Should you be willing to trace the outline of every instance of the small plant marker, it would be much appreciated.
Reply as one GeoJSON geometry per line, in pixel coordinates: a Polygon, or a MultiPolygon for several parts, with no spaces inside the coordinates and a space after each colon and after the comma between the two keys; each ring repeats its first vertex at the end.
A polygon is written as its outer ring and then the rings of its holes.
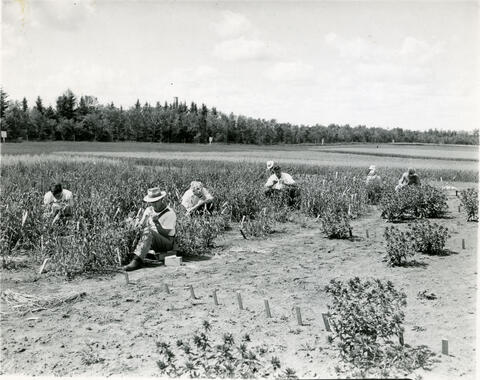
{"type": "Polygon", "coordinates": [[[466,249],[465,240],[466,239],[462,239],[462,249],[466,249]]]}
{"type": "Polygon", "coordinates": [[[22,217],[21,227],[23,228],[24,225],[27,219],[28,215],[28,211],[24,210],[22,217]]]}
{"type": "Polygon", "coordinates": [[[120,212],[120,208],[117,208],[116,212],[115,213],[113,218],[115,219],[119,212],[120,212]]]}
{"type": "Polygon", "coordinates": [[[215,290],[217,289],[213,290],[213,297],[214,303],[217,307],[219,305],[217,295],[217,290],[215,290]]]}
{"type": "Polygon", "coordinates": [[[238,305],[240,310],[244,310],[243,305],[242,298],[240,292],[237,292],[237,297],[238,305]]]}
{"type": "Polygon", "coordinates": [[[461,211],[461,207],[459,204],[458,209],[459,214],[461,211]]]}
{"type": "Polygon", "coordinates": [[[189,286],[190,292],[192,299],[197,299],[196,295],[195,294],[194,289],[192,285],[189,286]]]}
{"type": "Polygon", "coordinates": [[[458,190],[455,190],[455,194],[458,198],[458,190]]]}
{"type": "Polygon", "coordinates": [[[42,274],[43,270],[44,270],[46,265],[49,260],[49,258],[45,258],[40,268],[39,269],[38,273],[39,275],[42,274]]]}
{"type": "Polygon", "coordinates": [[[270,309],[268,300],[264,300],[265,309],[267,318],[272,318],[270,309]]]}
{"type": "Polygon", "coordinates": [[[399,341],[400,345],[404,346],[404,337],[403,332],[400,332],[399,335],[399,341]]]}
{"type": "Polygon", "coordinates": [[[336,180],[338,177],[338,171],[336,171],[335,176],[336,180]]]}
{"type": "Polygon", "coordinates": [[[170,294],[170,290],[167,283],[165,283],[164,286],[165,292],[168,294],[170,294]]]}
{"type": "Polygon", "coordinates": [[[129,277],[127,272],[124,272],[125,280],[125,281],[128,286],[129,282],[129,277]]]}
{"type": "Polygon", "coordinates": [[[366,237],[368,240],[369,236],[369,232],[367,228],[366,233],[366,237]]]}
{"type": "Polygon", "coordinates": [[[448,349],[448,340],[444,339],[443,341],[442,339],[442,354],[447,355],[449,354],[448,349]]]}
{"type": "Polygon", "coordinates": [[[331,330],[328,318],[328,314],[326,313],[322,313],[322,316],[326,331],[329,332],[331,332],[331,330]]]}
{"type": "Polygon", "coordinates": [[[119,265],[120,266],[122,266],[122,262],[121,258],[120,251],[117,247],[116,249],[117,257],[119,265]]]}
{"type": "Polygon", "coordinates": [[[295,307],[297,320],[298,325],[302,326],[303,324],[300,308],[301,307],[295,307]]]}

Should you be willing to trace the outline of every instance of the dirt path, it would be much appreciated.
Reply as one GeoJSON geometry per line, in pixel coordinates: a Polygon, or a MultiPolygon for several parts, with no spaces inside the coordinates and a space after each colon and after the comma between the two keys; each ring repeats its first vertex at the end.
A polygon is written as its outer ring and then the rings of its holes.
{"type": "Polygon", "coordinates": [[[425,265],[389,269],[381,259],[384,251],[382,232],[386,224],[374,209],[369,216],[353,222],[355,241],[327,240],[313,221],[280,225],[280,231],[263,240],[244,240],[236,228],[219,239],[215,254],[210,258],[188,261],[181,267],[166,267],[146,268],[130,274],[131,284],[126,285],[123,275],[83,278],[68,282],[47,276],[35,282],[31,282],[32,272],[2,272],[2,289],[45,297],[66,295],[85,291],[87,295],[77,302],[21,316],[2,301],[2,374],[50,375],[158,376],[156,341],[173,341],[190,336],[206,320],[211,321],[213,336],[218,337],[226,331],[237,337],[249,332],[254,345],[264,344],[286,366],[294,368],[301,377],[336,377],[334,369],[339,359],[334,347],[328,343],[321,313],[327,311],[328,300],[322,288],[333,278],[374,277],[390,280],[407,294],[405,342],[414,346],[424,344],[437,353],[439,361],[431,372],[416,371],[426,379],[475,379],[475,332],[477,223],[466,223],[464,216],[458,213],[458,198],[449,197],[450,219],[437,220],[449,228],[452,236],[446,246],[454,253],[443,257],[419,255],[416,259],[425,265]],[[437,300],[417,300],[417,293],[424,290],[435,293],[437,300]],[[441,339],[448,339],[451,356],[441,355],[441,339]],[[305,325],[298,327],[294,310],[295,305],[300,307],[305,325]],[[264,309],[264,298],[269,300],[273,318],[266,319],[264,309]],[[245,311],[238,310],[236,291],[241,292],[245,311]],[[187,285],[193,285],[198,299],[191,300],[187,285]],[[219,306],[214,305],[212,295],[213,289],[218,289],[219,306]],[[170,284],[171,294],[165,292],[164,283],[170,284]],[[466,249],[462,249],[461,239],[466,239],[466,249]]]}

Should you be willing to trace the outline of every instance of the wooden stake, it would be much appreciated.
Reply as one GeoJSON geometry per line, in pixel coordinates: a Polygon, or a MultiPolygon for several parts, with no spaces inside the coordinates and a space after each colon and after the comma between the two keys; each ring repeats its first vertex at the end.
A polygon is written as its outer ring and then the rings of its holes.
{"type": "Polygon", "coordinates": [[[331,330],[328,318],[328,314],[326,313],[322,313],[322,316],[326,331],[329,332],[331,332],[331,330]]]}
{"type": "Polygon", "coordinates": [[[367,228],[366,233],[366,237],[368,240],[369,236],[369,232],[367,228]]]}
{"type": "Polygon", "coordinates": [[[461,211],[461,207],[459,204],[458,209],[459,214],[461,211]]]}
{"type": "Polygon", "coordinates": [[[39,275],[42,274],[43,270],[44,270],[46,265],[49,260],[49,258],[45,258],[40,268],[39,269],[38,273],[39,275]]]}
{"type": "Polygon", "coordinates": [[[300,308],[301,307],[295,307],[297,320],[298,325],[302,326],[303,324],[300,308]]]}
{"type": "Polygon", "coordinates": [[[196,295],[195,294],[194,289],[192,285],[189,286],[190,292],[192,299],[197,299],[196,295]]]}
{"type": "Polygon", "coordinates": [[[403,332],[400,332],[399,335],[399,341],[400,345],[404,346],[404,339],[403,332]]]}
{"type": "Polygon", "coordinates": [[[444,339],[443,341],[442,339],[442,354],[448,355],[449,354],[448,349],[448,340],[444,339]]]}
{"type": "Polygon", "coordinates": [[[455,194],[458,198],[458,190],[455,190],[455,194]]]}
{"type": "Polygon", "coordinates": [[[465,244],[465,239],[462,239],[462,249],[466,249],[465,244]]]}
{"type": "Polygon", "coordinates": [[[122,263],[120,251],[117,247],[116,249],[117,257],[119,265],[120,266],[122,266],[122,263]]]}
{"type": "Polygon", "coordinates": [[[237,298],[239,309],[242,310],[244,309],[243,306],[242,298],[240,292],[237,292],[237,298]]]}
{"type": "Polygon", "coordinates": [[[128,286],[129,282],[129,277],[127,272],[124,272],[125,280],[125,281],[128,286]]]}
{"type": "Polygon", "coordinates": [[[265,309],[267,318],[272,318],[268,300],[264,300],[265,309]]]}
{"type": "Polygon", "coordinates": [[[217,290],[215,290],[217,289],[213,290],[213,297],[214,303],[217,307],[219,305],[217,295],[217,290]]]}
{"type": "Polygon", "coordinates": [[[336,180],[338,177],[338,170],[335,175],[336,180]]]}
{"type": "Polygon", "coordinates": [[[170,294],[170,290],[168,286],[169,285],[165,283],[164,286],[165,292],[168,294],[170,294]]]}

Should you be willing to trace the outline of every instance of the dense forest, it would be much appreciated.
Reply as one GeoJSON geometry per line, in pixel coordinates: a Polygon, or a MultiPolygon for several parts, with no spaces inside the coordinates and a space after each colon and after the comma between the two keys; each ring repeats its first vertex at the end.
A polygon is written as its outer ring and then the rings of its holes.
{"type": "Polygon", "coordinates": [[[244,144],[263,144],[342,143],[367,142],[380,143],[391,142],[463,144],[478,144],[478,129],[473,132],[433,130],[421,131],[406,130],[399,128],[388,129],[375,127],[341,125],[331,124],[327,126],[317,125],[309,126],[278,122],[274,120],[257,119],[239,115],[221,113],[215,107],[209,108],[204,104],[198,105],[193,102],[189,105],[175,98],[172,103],[141,104],[139,100],[128,110],[113,104],[101,105],[94,96],[76,96],[72,91],[68,90],[57,98],[55,107],[44,105],[42,99],[38,96],[34,105],[30,107],[25,97],[22,101],[10,100],[8,94],[2,89],[0,95],[1,129],[7,131],[7,141],[38,140],[112,141],[178,142],[183,143],[207,143],[210,136],[214,142],[244,144]]]}

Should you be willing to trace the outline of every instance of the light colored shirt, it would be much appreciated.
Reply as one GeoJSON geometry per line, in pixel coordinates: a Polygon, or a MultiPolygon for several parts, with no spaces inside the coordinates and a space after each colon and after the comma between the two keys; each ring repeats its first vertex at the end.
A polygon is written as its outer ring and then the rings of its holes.
{"type": "Polygon", "coordinates": [[[399,182],[399,185],[402,187],[408,185],[420,185],[420,181],[419,177],[416,173],[411,175],[408,174],[408,172],[404,172],[399,182]]]}
{"type": "Polygon", "coordinates": [[[183,196],[182,199],[181,203],[183,207],[188,210],[189,209],[197,205],[199,201],[203,201],[206,202],[214,199],[213,198],[213,197],[208,190],[204,187],[203,186],[201,192],[200,196],[195,195],[191,189],[188,189],[183,196]]]}
{"type": "Polygon", "coordinates": [[[276,190],[280,190],[284,188],[286,184],[287,185],[293,185],[296,183],[295,182],[291,176],[287,173],[282,172],[280,178],[280,179],[275,175],[277,174],[272,174],[268,179],[265,185],[265,187],[271,188],[276,190]]]}
{"type": "Polygon", "coordinates": [[[71,191],[64,189],[63,188],[62,193],[60,199],[56,198],[51,191],[47,192],[44,196],[44,203],[45,207],[50,205],[53,210],[58,210],[62,209],[66,206],[74,207],[73,206],[73,195],[71,191]]]}
{"type": "Polygon", "coordinates": [[[381,186],[382,184],[382,182],[381,177],[374,173],[375,174],[371,175],[369,174],[366,179],[366,185],[369,186],[381,186]]]}
{"type": "Polygon", "coordinates": [[[163,229],[169,230],[168,236],[175,236],[176,230],[176,215],[174,211],[168,207],[164,210],[158,213],[154,210],[153,206],[148,206],[145,210],[141,219],[138,225],[142,226],[146,224],[156,229],[156,226],[154,222],[154,218],[156,218],[159,214],[158,222],[163,229]]]}

